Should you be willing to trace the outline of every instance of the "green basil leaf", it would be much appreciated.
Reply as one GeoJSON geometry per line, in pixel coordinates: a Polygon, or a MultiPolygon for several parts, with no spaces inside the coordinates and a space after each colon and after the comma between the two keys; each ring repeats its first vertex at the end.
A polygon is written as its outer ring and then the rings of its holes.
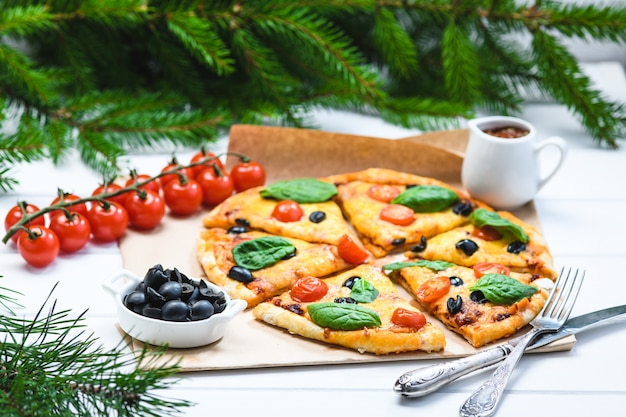
{"type": "Polygon", "coordinates": [[[469,219],[472,224],[477,227],[490,226],[494,228],[503,235],[507,234],[524,243],[527,243],[529,239],[527,235],[520,226],[502,217],[498,213],[482,208],[480,208],[473,211],[470,216],[469,219]]]}
{"type": "Polygon", "coordinates": [[[350,297],[360,303],[367,303],[371,302],[375,300],[379,294],[379,292],[373,284],[363,278],[356,280],[351,290],[350,297]]]}
{"type": "Polygon", "coordinates": [[[473,286],[469,287],[470,291],[480,290],[489,301],[497,304],[510,305],[525,298],[527,298],[538,292],[537,288],[533,286],[523,284],[515,279],[505,275],[499,274],[484,274],[473,286]]]}
{"type": "Polygon", "coordinates": [[[449,207],[459,200],[458,194],[449,189],[435,185],[423,185],[408,188],[403,192],[392,200],[391,203],[403,205],[408,207],[419,213],[429,213],[441,211],[449,207]]]}
{"type": "Polygon", "coordinates": [[[330,183],[324,182],[314,178],[299,178],[297,179],[279,181],[269,185],[264,189],[260,191],[260,195],[264,198],[271,198],[279,200],[293,200],[299,203],[317,203],[329,200],[337,194],[337,189],[335,185],[330,183]]]}
{"type": "Polygon", "coordinates": [[[233,259],[238,266],[244,267],[250,270],[259,270],[270,266],[287,256],[295,254],[296,250],[295,246],[289,241],[280,237],[267,236],[245,241],[237,245],[232,249],[233,259]]]}
{"type": "Polygon", "coordinates": [[[398,270],[403,268],[414,267],[418,266],[421,267],[426,267],[434,271],[440,271],[456,265],[450,262],[442,261],[436,261],[420,260],[418,261],[396,262],[388,264],[382,266],[382,269],[391,271],[398,270]]]}
{"type": "Polygon", "coordinates": [[[378,327],[382,324],[378,313],[372,310],[357,304],[327,302],[310,304],[307,308],[309,314],[313,322],[320,326],[338,330],[358,330],[367,327],[378,327]]]}

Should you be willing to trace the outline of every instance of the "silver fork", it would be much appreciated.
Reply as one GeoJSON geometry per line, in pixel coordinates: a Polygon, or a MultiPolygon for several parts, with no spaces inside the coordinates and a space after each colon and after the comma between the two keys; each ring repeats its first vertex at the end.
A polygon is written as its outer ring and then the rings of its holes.
{"type": "Polygon", "coordinates": [[[572,310],[584,277],[584,270],[580,276],[578,270],[573,271],[569,268],[566,272],[563,268],[543,308],[537,316],[531,323],[532,329],[518,343],[508,357],[496,370],[487,381],[480,386],[466,401],[460,408],[460,417],[488,417],[494,414],[513,370],[519,361],[526,348],[537,335],[546,332],[557,331],[568,318],[572,310]]]}

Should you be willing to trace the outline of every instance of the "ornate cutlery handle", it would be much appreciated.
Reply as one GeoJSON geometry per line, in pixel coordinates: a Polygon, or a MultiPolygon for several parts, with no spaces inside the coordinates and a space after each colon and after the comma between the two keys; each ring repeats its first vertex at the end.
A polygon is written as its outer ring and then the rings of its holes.
{"type": "Polygon", "coordinates": [[[406,397],[419,397],[424,396],[433,392],[445,385],[463,376],[480,369],[486,368],[503,360],[512,351],[512,345],[504,344],[466,357],[416,369],[408,372],[399,377],[394,386],[395,391],[406,397]]]}

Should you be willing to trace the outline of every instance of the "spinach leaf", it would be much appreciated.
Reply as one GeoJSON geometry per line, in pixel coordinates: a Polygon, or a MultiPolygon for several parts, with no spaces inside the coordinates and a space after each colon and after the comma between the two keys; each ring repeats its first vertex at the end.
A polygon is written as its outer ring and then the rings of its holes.
{"type": "Polygon", "coordinates": [[[458,194],[449,189],[435,185],[422,185],[408,188],[403,192],[392,200],[391,203],[403,205],[408,207],[419,213],[429,213],[441,211],[449,207],[459,200],[458,194]]]}
{"type": "Polygon", "coordinates": [[[394,262],[389,264],[383,265],[381,269],[392,271],[410,267],[416,267],[416,266],[429,268],[434,271],[439,271],[444,270],[450,267],[455,266],[455,264],[449,262],[443,261],[436,261],[420,260],[418,261],[394,262]]]}
{"type": "Polygon", "coordinates": [[[507,234],[524,243],[527,243],[529,239],[527,235],[520,226],[502,217],[498,213],[482,208],[480,208],[473,211],[470,216],[469,219],[472,224],[477,227],[490,226],[494,228],[503,235],[507,234]]]}
{"type": "Polygon", "coordinates": [[[525,298],[528,298],[539,291],[536,287],[524,284],[506,275],[498,274],[485,274],[472,286],[468,290],[473,291],[480,290],[489,301],[497,304],[510,305],[525,298]]]}
{"type": "Polygon", "coordinates": [[[363,278],[356,280],[354,284],[351,289],[350,297],[360,303],[367,303],[371,302],[375,300],[379,294],[379,292],[373,284],[363,278]]]}
{"type": "Polygon", "coordinates": [[[297,179],[279,181],[269,185],[264,189],[260,191],[260,195],[264,198],[271,198],[279,200],[293,200],[299,203],[317,203],[329,200],[337,194],[337,190],[336,185],[313,178],[299,178],[297,179]]]}
{"type": "Polygon", "coordinates": [[[280,237],[267,236],[254,239],[243,242],[237,245],[232,249],[233,259],[237,265],[252,270],[257,270],[265,268],[274,264],[285,257],[295,254],[296,250],[295,246],[289,241],[280,237]]]}
{"type": "Polygon", "coordinates": [[[338,330],[358,330],[367,327],[378,327],[382,324],[378,313],[372,310],[357,304],[326,302],[310,304],[307,308],[310,316],[313,322],[320,326],[338,330]]]}

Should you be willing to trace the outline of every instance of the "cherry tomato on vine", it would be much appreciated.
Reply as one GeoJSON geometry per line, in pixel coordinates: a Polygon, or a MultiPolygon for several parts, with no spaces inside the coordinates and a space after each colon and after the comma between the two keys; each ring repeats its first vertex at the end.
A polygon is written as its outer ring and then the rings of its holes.
{"type": "MultiPolygon", "coordinates": [[[[57,204],[61,201],[66,202],[76,201],[81,199],[79,196],[71,193],[62,193],[62,196],[58,196],[51,201],[50,206],[57,204]]],[[[80,203],[72,204],[64,208],[72,212],[80,213],[81,215],[85,216],[87,212],[87,205],[81,201],[80,203]]],[[[57,215],[62,214],[64,210],[60,210],[51,212],[50,217],[51,219],[57,215]]]]}
{"type": "Polygon", "coordinates": [[[393,313],[391,318],[391,322],[396,325],[405,327],[409,327],[417,330],[423,327],[427,322],[426,318],[423,313],[415,311],[408,310],[403,308],[397,308],[393,313]]]}
{"type": "Polygon", "coordinates": [[[195,178],[204,168],[210,167],[214,164],[218,166],[221,171],[224,171],[224,167],[221,161],[214,153],[202,150],[191,157],[190,163],[192,164],[201,161],[206,158],[211,158],[201,165],[195,166],[190,168],[192,172],[192,176],[195,178]]]}
{"type": "Polygon", "coordinates": [[[227,198],[231,196],[234,190],[234,185],[232,177],[225,174],[217,167],[210,167],[202,170],[195,178],[202,190],[203,196],[203,203],[207,205],[212,206],[219,204],[227,198]]]}
{"type": "Polygon", "coordinates": [[[367,194],[369,197],[381,202],[388,203],[390,202],[403,191],[399,188],[393,185],[377,184],[373,185],[368,189],[367,194]]]}
{"type": "Polygon", "coordinates": [[[473,266],[474,274],[477,279],[488,273],[500,274],[505,275],[510,275],[510,268],[504,265],[496,263],[482,262],[484,263],[478,263],[473,266]]]}
{"type": "Polygon", "coordinates": [[[197,181],[193,179],[184,177],[185,181],[181,182],[180,177],[166,184],[163,193],[163,197],[166,205],[173,214],[178,215],[187,215],[193,213],[201,206],[203,197],[202,189],[197,181]]]}
{"type": "Polygon", "coordinates": [[[337,246],[340,257],[346,261],[352,264],[360,264],[364,262],[368,259],[369,255],[367,251],[360,247],[350,236],[346,234],[341,237],[339,241],[337,246]]]}
{"type": "MultiPolygon", "coordinates": [[[[7,231],[24,217],[23,209],[27,216],[39,210],[38,206],[24,202],[20,202],[11,208],[5,217],[4,223],[5,231],[7,231]]],[[[31,220],[24,225],[26,227],[38,225],[45,226],[45,217],[42,215],[31,220]]],[[[13,242],[17,243],[19,237],[23,231],[19,231],[11,236],[13,242]]]]}
{"type": "Polygon", "coordinates": [[[379,214],[380,219],[398,226],[407,226],[413,223],[415,218],[415,212],[410,208],[402,205],[396,204],[388,204],[382,208],[379,214]]]}
{"type": "Polygon", "coordinates": [[[175,179],[180,175],[184,175],[189,178],[193,178],[193,173],[191,168],[185,168],[180,164],[178,163],[176,159],[174,159],[162,169],[161,172],[162,173],[179,168],[176,172],[169,174],[164,175],[159,178],[162,189],[171,181],[175,179]]]}
{"type": "Polygon", "coordinates": [[[140,229],[152,229],[159,225],[165,213],[165,204],[162,198],[157,194],[151,191],[131,191],[125,202],[124,207],[128,214],[129,224],[133,227],[140,229]]]}
{"type": "Polygon", "coordinates": [[[422,302],[429,303],[437,300],[442,297],[448,293],[451,285],[449,277],[443,276],[437,276],[439,277],[434,277],[424,282],[418,289],[416,293],[417,298],[422,302]]]}
{"type": "Polygon", "coordinates": [[[236,192],[240,192],[253,187],[261,186],[265,184],[266,174],[264,168],[258,162],[252,161],[246,158],[242,158],[242,161],[233,166],[230,173],[233,180],[236,192]]]}
{"type": "Polygon", "coordinates": [[[55,233],[45,226],[37,225],[29,227],[29,232],[23,232],[20,236],[17,243],[18,251],[27,263],[35,267],[45,267],[54,261],[58,255],[60,248],[60,243],[58,238],[55,233]]]}
{"type": "Polygon", "coordinates": [[[298,279],[290,291],[290,295],[294,300],[302,302],[312,302],[321,299],[328,291],[328,287],[325,282],[315,277],[309,276],[298,279]]]}
{"type": "Polygon", "coordinates": [[[69,214],[63,213],[57,215],[51,218],[49,227],[58,237],[60,244],[60,250],[69,253],[75,252],[81,249],[86,245],[90,238],[91,232],[91,227],[85,215],[77,212],[70,212],[69,214]]]}
{"type": "Polygon", "coordinates": [[[109,242],[117,240],[125,234],[129,222],[128,215],[124,207],[114,202],[94,202],[89,209],[87,218],[90,224],[92,234],[95,240],[103,242],[109,242]]]}
{"type": "MultiPolygon", "coordinates": [[[[131,174],[131,177],[127,180],[125,184],[125,188],[132,186],[136,183],[140,183],[148,180],[152,177],[146,174],[131,174]]],[[[157,178],[145,184],[140,186],[139,189],[145,190],[149,190],[159,194],[161,189],[161,185],[159,179],[157,178]]]]}
{"type": "MultiPolygon", "coordinates": [[[[107,186],[101,185],[92,191],[92,197],[103,193],[111,193],[116,192],[123,189],[121,185],[114,183],[109,183],[105,185],[107,186]]],[[[125,192],[118,195],[111,197],[104,198],[108,201],[114,202],[120,205],[123,205],[128,194],[125,192]]]]}
{"type": "Polygon", "coordinates": [[[283,200],[278,202],[274,208],[271,215],[274,218],[282,222],[293,222],[298,221],[304,216],[304,212],[300,204],[295,201],[291,200],[283,200]]]}

